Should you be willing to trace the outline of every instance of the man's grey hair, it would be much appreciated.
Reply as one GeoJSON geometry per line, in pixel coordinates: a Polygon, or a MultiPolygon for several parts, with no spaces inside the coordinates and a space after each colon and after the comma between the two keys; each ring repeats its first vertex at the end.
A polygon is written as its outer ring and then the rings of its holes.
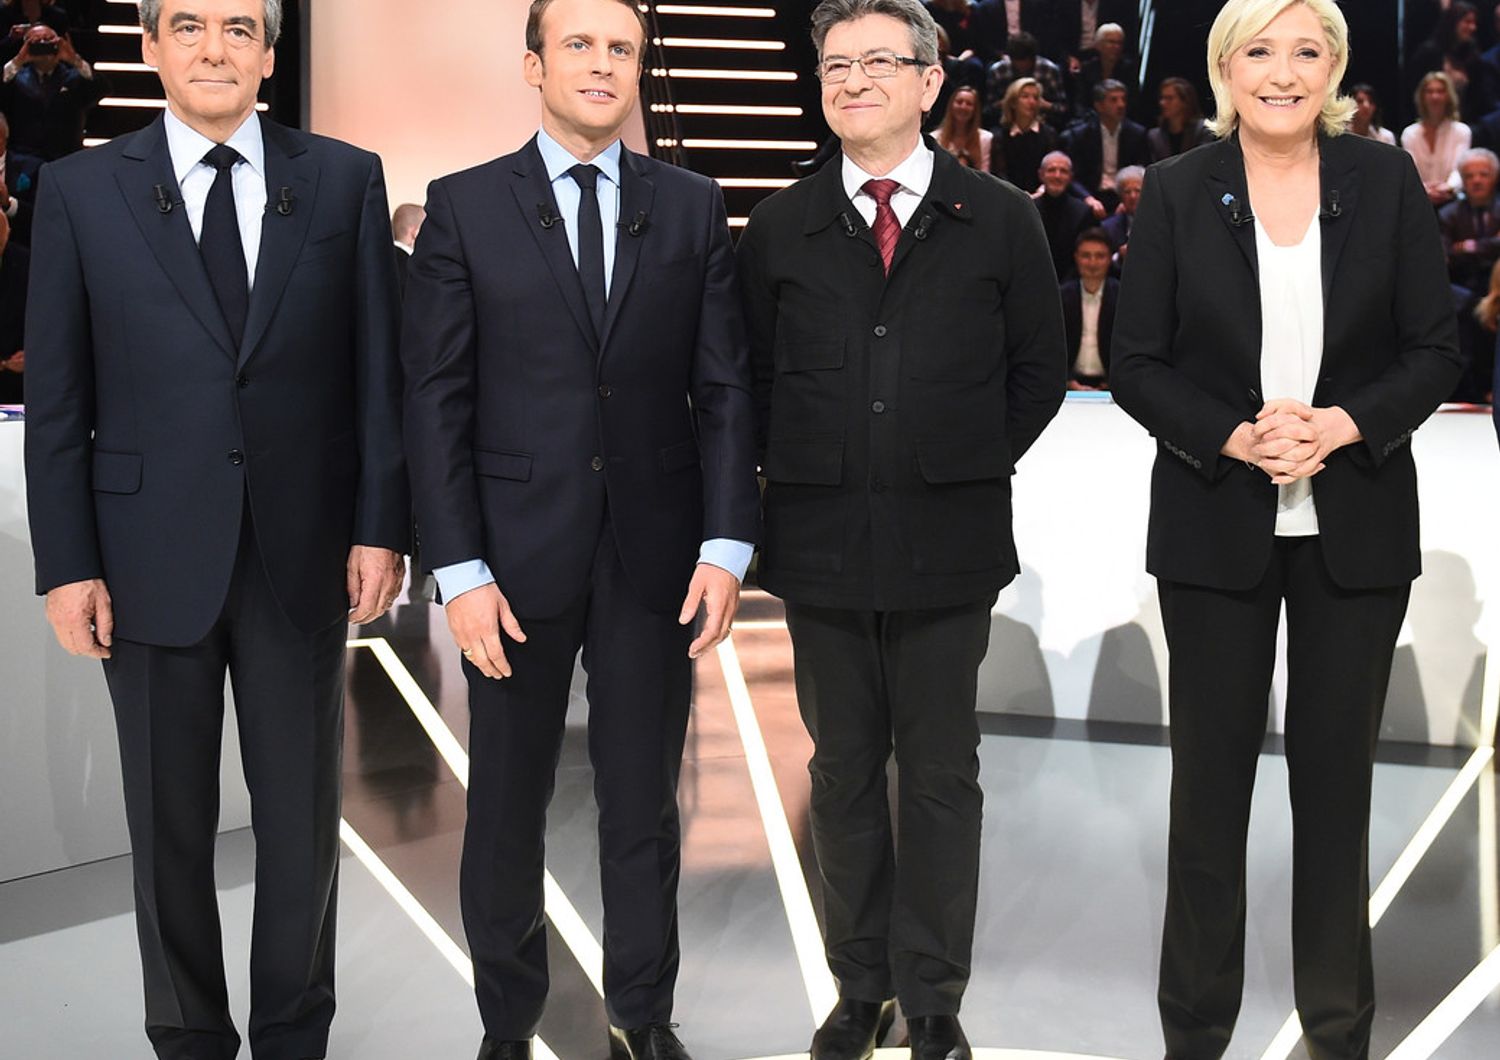
{"type": "Polygon", "coordinates": [[[911,35],[913,56],[926,67],[938,65],[940,61],[937,34],[938,26],[920,0],[822,0],[811,15],[812,39],[820,59],[827,35],[834,26],[872,15],[884,15],[906,24],[911,35]]]}
{"type": "Polygon", "coordinates": [[[1492,173],[1500,174],[1500,157],[1494,152],[1486,148],[1471,148],[1460,154],[1454,169],[1460,172],[1464,166],[1475,161],[1482,161],[1489,167],[1492,173]]]}
{"type": "MultiPolygon", "coordinates": [[[[265,47],[273,48],[279,39],[283,23],[283,0],[263,0],[263,24],[265,47]]],[[[162,0],[140,0],[139,7],[140,22],[144,30],[154,39],[159,39],[159,28],[162,0]]]]}
{"type": "Polygon", "coordinates": [[[1116,186],[1132,180],[1140,182],[1144,182],[1145,172],[1145,168],[1138,165],[1121,168],[1116,175],[1116,186]]]}

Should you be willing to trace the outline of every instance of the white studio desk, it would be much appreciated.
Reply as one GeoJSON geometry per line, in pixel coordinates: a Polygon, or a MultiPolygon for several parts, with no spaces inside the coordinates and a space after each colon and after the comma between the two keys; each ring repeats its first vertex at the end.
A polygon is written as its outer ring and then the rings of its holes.
{"type": "MultiPolygon", "coordinates": [[[[990,650],[981,673],[980,710],[1051,718],[1161,725],[1167,723],[1165,651],[1153,580],[1143,572],[1149,477],[1155,447],[1148,435],[1106,398],[1073,397],[1021,464],[1014,482],[1016,537],[1024,571],[996,602],[990,650]]],[[[99,664],[67,656],[56,644],[34,592],[22,467],[22,423],[0,421],[0,881],[127,852],[112,712],[99,664]]],[[[1423,510],[1424,576],[1416,583],[1395,663],[1384,732],[1388,739],[1437,745],[1472,744],[1477,733],[1486,644],[1500,640],[1500,609],[1486,606],[1500,595],[1500,454],[1488,414],[1445,410],[1414,436],[1423,510]]],[[[240,777],[233,725],[225,725],[223,828],[248,824],[248,802],[240,777]]],[[[1284,676],[1278,671],[1272,727],[1279,729],[1284,676]]]]}

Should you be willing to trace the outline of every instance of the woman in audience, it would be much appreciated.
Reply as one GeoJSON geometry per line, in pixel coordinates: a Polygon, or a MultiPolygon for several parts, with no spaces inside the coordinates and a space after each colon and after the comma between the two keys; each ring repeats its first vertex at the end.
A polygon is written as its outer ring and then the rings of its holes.
{"type": "Polygon", "coordinates": [[[1459,115],[1472,121],[1487,113],[1492,103],[1480,50],[1477,44],[1478,18],[1475,6],[1464,0],[1457,0],[1444,10],[1431,37],[1418,47],[1407,64],[1407,70],[1417,74],[1427,71],[1442,71],[1449,77],[1459,101],[1459,115]]]}
{"type": "Polygon", "coordinates": [[[1001,106],[1002,128],[996,132],[991,154],[991,171],[1028,192],[1034,192],[1040,185],[1040,168],[1042,159],[1057,146],[1057,132],[1041,118],[1043,111],[1043,95],[1041,85],[1036,79],[1025,77],[1011,82],[1004,95],[1001,106]]]}
{"type": "Polygon", "coordinates": [[[1415,99],[1419,120],[1402,131],[1400,144],[1413,158],[1430,202],[1437,208],[1455,199],[1461,182],[1456,170],[1456,159],[1471,146],[1471,129],[1458,119],[1459,100],[1452,81],[1445,72],[1434,71],[1425,75],[1418,84],[1415,99]]]}
{"type": "Polygon", "coordinates": [[[993,134],[979,126],[980,104],[978,91],[969,85],[955,90],[949,101],[943,120],[935,135],[937,142],[963,165],[988,171],[990,169],[993,134]]]}
{"type": "Polygon", "coordinates": [[[1412,433],[1450,393],[1463,368],[1437,221],[1408,159],[1345,131],[1356,105],[1337,91],[1348,65],[1348,28],[1335,0],[1228,0],[1209,33],[1208,67],[1217,105],[1217,143],[1147,172],[1113,334],[1110,380],[1115,400],[1157,439],[1146,566],[1156,578],[1167,646],[1172,767],[1166,906],[1158,1004],[1170,1058],[1223,1057],[1241,1005],[1246,947],[1246,844],[1257,763],[1265,734],[1281,611],[1286,610],[1285,754],[1291,794],[1292,989],[1308,1053],[1319,1060],[1367,1060],[1374,1012],[1368,848],[1373,762],[1396,642],[1421,560],[1412,433]]]}
{"type": "Polygon", "coordinates": [[[1349,128],[1350,133],[1395,146],[1396,142],[1394,133],[1383,125],[1379,100],[1373,87],[1368,84],[1361,83],[1352,87],[1350,94],[1356,106],[1349,128]]]}
{"type": "Polygon", "coordinates": [[[1175,156],[1213,140],[1213,135],[1205,125],[1197,92],[1191,81],[1178,77],[1169,77],[1162,81],[1159,92],[1160,117],[1158,125],[1147,133],[1152,162],[1175,156]]]}

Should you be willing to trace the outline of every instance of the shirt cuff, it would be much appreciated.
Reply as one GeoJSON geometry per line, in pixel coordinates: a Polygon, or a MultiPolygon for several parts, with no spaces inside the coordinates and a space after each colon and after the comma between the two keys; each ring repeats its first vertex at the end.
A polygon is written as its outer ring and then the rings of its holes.
{"type": "Polygon", "coordinates": [[[19,210],[19,200],[12,196],[7,207],[5,208],[4,213],[7,218],[13,220],[17,217],[19,210]]]}
{"type": "Polygon", "coordinates": [[[699,563],[707,563],[727,571],[743,582],[754,552],[754,546],[747,542],[724,538],[717,538],[704,541],[700,547],[699,563]]]}
{"type": "Polygon", "coordinates": [[[483,559],[474,559],[437,568],[433,571],[445,605],[466,592],[495,582],[495,578],[483,559]]]}

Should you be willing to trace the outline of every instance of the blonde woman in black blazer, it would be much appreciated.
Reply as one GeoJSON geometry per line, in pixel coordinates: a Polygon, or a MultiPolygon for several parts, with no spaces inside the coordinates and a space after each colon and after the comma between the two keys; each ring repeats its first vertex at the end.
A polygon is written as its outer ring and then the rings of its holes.
{"type": "Polygon", "coordinates": [[[1168,644],[1173,769],[1167,901],[1159,1001],[1168,1055],[1178,1060],[1220,1057],[1227,1048],[1241,1002],[1245,937],[1245,846],[1256,765],[1265,727],[1280,610],[1288,611],[1286,750],[1293,801],[1293,992],[1313,1060],[1366,1058],[1374,1003],[1368,904],[1367,842],[1372,765],[1395,641],[1420,564],[1416,477],[1408,440],[1453,386],[1461,367],[1442,249],[1431,208],[1410,158],[1395,149],[1343,133],[1354,105],[1335,91],[1347,65],[1347,27],[1332,0],[1230,0],[1213,25],[1208,48],[1222,140],[1150,168],[1134,228],[1114,336],[1111,380],[1116,400],[1158,439],[1147,559],[1156,577],[1168,644]]]}

